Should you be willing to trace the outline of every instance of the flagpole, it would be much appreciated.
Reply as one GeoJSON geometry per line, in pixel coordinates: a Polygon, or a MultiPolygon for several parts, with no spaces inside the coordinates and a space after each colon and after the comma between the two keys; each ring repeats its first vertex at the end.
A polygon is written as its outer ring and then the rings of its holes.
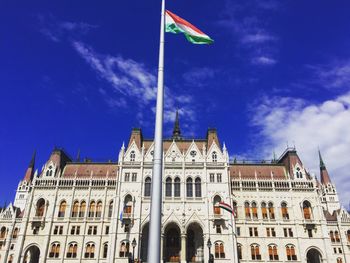
{"type": "Polygon", "coordinates": [[[156,113],[155,131],[154,140],[154,153],[153,164],[152,183],[151,206],[150,212],[149,233],[148,244],[147,263],[160,263],[161,245],[161,225],[162,203],[162,192],[163,148],[163,121],[164,77],[164,34],[165,12],[165,0],[162,0],[161,15],[160,37],[159,56],[157,92],[156,113]]]}

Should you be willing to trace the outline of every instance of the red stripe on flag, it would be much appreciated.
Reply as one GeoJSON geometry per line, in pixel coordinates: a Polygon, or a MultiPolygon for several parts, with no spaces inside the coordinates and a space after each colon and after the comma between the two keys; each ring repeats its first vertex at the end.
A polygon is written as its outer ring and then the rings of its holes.
{"type": "Polygon", "coordinates": [[[173,18],[176,23],[182,24],[188,27],[189,27],[200,34],[206,35],[204,34],[206,33],[204,33],[193,25],[191,24],[187,21],[173,13],[168,10],[166,10],[166,13],[173,18]]]}

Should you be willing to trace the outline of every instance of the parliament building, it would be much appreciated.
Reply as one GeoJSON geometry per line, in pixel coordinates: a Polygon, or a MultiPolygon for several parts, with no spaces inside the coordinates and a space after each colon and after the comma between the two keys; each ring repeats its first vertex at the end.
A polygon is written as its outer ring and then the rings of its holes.
{"type": "MultiPolygon", "coordinates": [[[[163,146],[164,153],[161,252],[162,262],[188,262],[207,263],[211,253],[215,262],[274,262],[343,263],[350,262],[350,215],[340,204],[336,187],[332,181],[320,154],[314,158],[320,158],[320,174],[315,177],[307,171],[294,148],[287,148],[281,156],[271,161],[254,162],[230,160],[228,150],[220,141],[216,129],[209,129],[203,138],[187,139],[182,136],[177,115],[172,136],[164,139],[163,146]],[[232,206],[234,213],[230,213],[220,207],[220,201],[232,206]]],[[[150,215],[153,150],[153,139],[144,138],[141,129],[132,129],[128,144],[121,147],[117,161],[97,162],[88,159],[72,158],[62,149],[55,148],[41,169],[35,169],[35,154],[17,188],[15,201],[0,210],[0,263],[92,263],[147,262],[147,249],[150,215]]]]}

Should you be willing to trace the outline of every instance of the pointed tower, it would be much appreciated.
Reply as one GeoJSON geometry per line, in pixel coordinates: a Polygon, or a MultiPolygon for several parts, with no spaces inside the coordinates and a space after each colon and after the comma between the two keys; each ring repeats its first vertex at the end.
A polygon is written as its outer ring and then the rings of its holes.
{"type": "Polygon", "coordinates": [[[35,163],[36,151],[34,151],[30,162],[23,179],[19,184],[17,189],[15,198],[14,202],[14,206],[19,208],[22,212],[25,209],[26,205],[32,186],[32,181],[36,173],[34,170],[35,163]]]}
{"type": "Polygon", "coordinates": [[[340,206],[339,199],[335,185],[333,184],[332,183],[329,175],[324,162],[322,158],[320,150],[318,152],[319,156],[320,166],[320,174],[321,182],[320,189],[321,197],[321,202],[325,210],[327,210],[331,215],[335,210],[340,209],[340,206]]]}
{"type": "Polygon", "coordinates": [[[24,180],[28,182],[31,181],[32,181],[34,173],[34,168],[35,162],[36,152],[35,150],[32,156],[31,160],[25,174],[24,180]]]}
{"type": "Polygon", "coordinates": [[[320,171],[321,183],[324,185],[331,184],[331,181],[327,170],[322,158],[320,150],[318,151],[319,155],[320,167],[320,171]]]}
{"type": "Polygon", "coordinates": [[[174,125],[172,137],[173,140],[180,140],[182,139],[180,127],[179,120],[179,113],[177,109],[176,111],[176,115],[174,125]]]}

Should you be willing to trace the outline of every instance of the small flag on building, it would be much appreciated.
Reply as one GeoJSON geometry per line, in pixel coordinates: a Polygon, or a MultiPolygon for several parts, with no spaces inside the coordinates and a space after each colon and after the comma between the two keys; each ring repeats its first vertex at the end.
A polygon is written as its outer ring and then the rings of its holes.
{"type": "Polygon", "coordinates": [[[234,216],[235,216],[234,211],[230,205],[223,202],[220,202],[219,205],[219,207],[229,212],[234,216]]]}
{"type": "Polygon", "coordinates": [[[193,25],[191,24],[187,21],[173,13],[168,10],[166,10],[165,15],[165,31],[177,34],[178,33],[184,33],[188,41],[194,44],[212,44],[214,41],[207,35],[193,25]]]}

